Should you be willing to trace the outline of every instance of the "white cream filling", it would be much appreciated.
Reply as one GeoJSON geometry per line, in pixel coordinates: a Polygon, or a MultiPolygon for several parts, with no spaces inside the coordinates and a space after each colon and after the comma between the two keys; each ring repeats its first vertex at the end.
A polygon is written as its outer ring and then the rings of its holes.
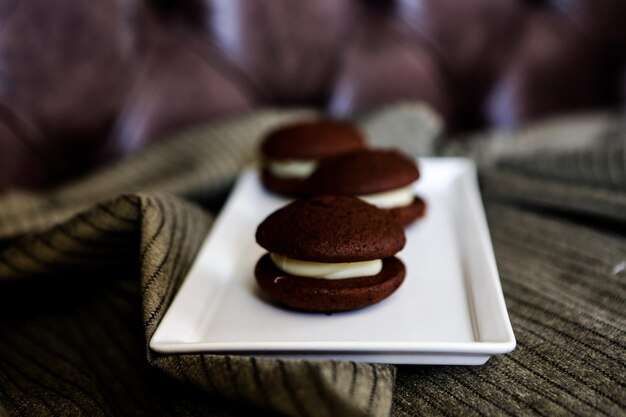
{"type": "Polygon", "coordinates": [[[270,172],[277,177],[286,178],[305,178],[311,175],[317,166],[317,160],[267,160],[266,165],[270,172]]]}
{"type": "Polygon", "coordinates": [[[327,263],[304,261],[289,258],[272,252],[270,255],[273,262],[279,269],[291,275],[313,278],[336,279],[342,279],[377,275],[382,270],[383,264],[381,259],[359,262],[337,263],[327,263]]]}
{"type": "Polygon", "coordinates": [[[361,199],[368,203],[383,209],[402,207],[410,205],[414,200],[414,194],[411,186],[408,186],[379,193],[357,196],[361,199]]]}

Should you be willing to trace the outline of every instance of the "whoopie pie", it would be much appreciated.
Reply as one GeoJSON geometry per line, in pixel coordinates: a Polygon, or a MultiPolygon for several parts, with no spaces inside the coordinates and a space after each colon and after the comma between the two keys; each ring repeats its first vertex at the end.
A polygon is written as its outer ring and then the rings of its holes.
{"type": "Polygon", "coordinates": [[[365,144],[363,137],[357,128],[349,123],[337,120],[324,119],[299,122],[284,126],[275,130],[265,137],[260,148],[263,164],[261,179],[265,187],[274,192],[282,195],[291,196],[298,195],[300,185],[315,169],[320,160],[353,150],[363,148],[365,144]]]}
{"type": "Polygon", "coordinates": [[[390,212],[402,226],[407,226],[425,214],[426,206],[425,202],[414,193],[411,186],[420,177],[420,172],[414,160],[396,150],[390,149],[360,149],[332,157],[322,161],[314,172],[301,187],[303,195],[331,194],[336,195],[354,195],[373,205],[390,212]]]}
{"type": "Polygon", "coordinates": [[[377,303],[392,294],[403,282],[405,274],[404,264],[394,255],[405,246],[405,237],[403,229],[390,213],[351,196],[317,196],[295,201],[271,214],[257,228],[256,237],[257,243],[268,251],[256,264],[255,274],[258,285],[269,297],[281,304],[299,310],[322,312],[332,312],[358,309],[377,303]]]}

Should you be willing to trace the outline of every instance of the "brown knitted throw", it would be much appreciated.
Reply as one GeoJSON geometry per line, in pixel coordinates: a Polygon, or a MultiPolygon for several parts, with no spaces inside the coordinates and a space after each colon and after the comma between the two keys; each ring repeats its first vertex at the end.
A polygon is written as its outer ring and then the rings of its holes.
{"type": "MultiPolygon", "coordinates": [[[[369,365],[344,362],[305,362],[218,355],[163,355],[152,352],[146,347],[211,225],[212,219],[241,167],[253,157],[260,136],[278,123],[309,113],[266,111],[190,131],[79,181],[45,193],[12,193],[0,197],[0,415],[89,415],[208,415],[243,416],[275,413],[293,416],[516,415],[618,415],[625,412],[626,396],[626,128],[609,115],[542,125],[514,135],[487,135],[443,148],[443,154],[472,155],[480,164],[484,196],[504,292],[519,345],[512,354],[494,358],[482,367],[369,365]],[[573,132],[586,132],[580,140],[566,140],[573,132]]],[[[404,105],[367,115],[358,120],[374,143],[399,146],[412,153],[433,153],[437,119],[419,105],[404,105]]]]}

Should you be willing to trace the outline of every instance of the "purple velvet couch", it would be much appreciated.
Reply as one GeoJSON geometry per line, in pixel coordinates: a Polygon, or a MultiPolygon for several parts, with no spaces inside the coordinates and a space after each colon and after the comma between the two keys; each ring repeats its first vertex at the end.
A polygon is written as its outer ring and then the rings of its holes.
{"type": "Polygon", "coordinates": [[[124,155],[185,127],[267,106],[311,106],[328,110],[331,115],[346,116],[390,101],[424,100],[444,116],[447,132],[460,132],[492,126],[513,127],[533,119],[564,112],[621,105],[624,96],[626,39],[626,0],[399,0],[395,1],[353,0],[194,0],[172,1],[109,0],[69,1],[6,0],[0,3],[0,191],[15,187],[45,187],[79,174],[101,163],[124,155]]]}

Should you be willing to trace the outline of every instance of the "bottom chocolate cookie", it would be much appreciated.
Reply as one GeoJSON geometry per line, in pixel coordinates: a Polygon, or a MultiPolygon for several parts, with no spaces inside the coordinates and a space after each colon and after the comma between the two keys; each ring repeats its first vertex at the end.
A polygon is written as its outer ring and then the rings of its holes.
{"type": "Polygon", "coordinates": [[[321,312],[333,312],[353,310],[365,307],[379,302],[391,295],[403,282],[405,275],[405,266],[399,259],[394,257],[384,258],[382,271],[374,276],[332,280],[328,279],[299,277],[287,274],[275,266],[271,259],[269,254],[265,254],[258,262],[255,269],[256,282],[266,294],[279,303],[298,310],[321,312]]]}
{"type": "Polygon", "coordinates": [[[282,178],[274,175],[266,169],[263,169],[261,173],[261,180],[265,188],[277,194],[289,197],[296,197],[300,192],[300,188],[303,181],[301,179],[293,178],[282,178]]]}
{"type": "Polygon", "coordinates": [[[395,217],[400,224],[405,227],[409,225],[418,219],[424,216],[426,211],[426,204],[423,199],[419,197],[415,197],[414,201],[409,205],[404,207],[394,208],[389,210],[395,217]]]}

